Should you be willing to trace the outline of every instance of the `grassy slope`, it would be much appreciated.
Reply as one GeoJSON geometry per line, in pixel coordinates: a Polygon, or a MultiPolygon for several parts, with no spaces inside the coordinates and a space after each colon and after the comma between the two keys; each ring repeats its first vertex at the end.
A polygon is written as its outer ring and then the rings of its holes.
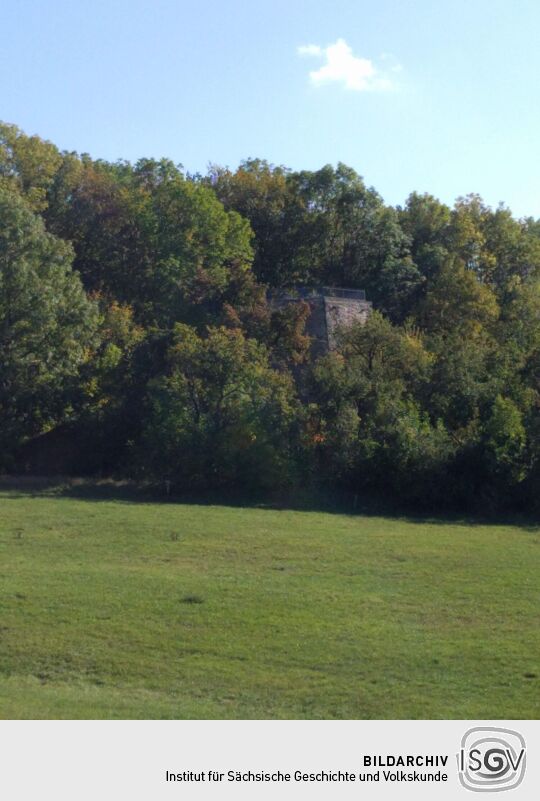
{"type": "Polygon", "coordinates": [[[540,708],[540,529],[518,527],[425,523],[383,518],[228,507],[76,500],[61,497],[37,497],[0,493],[0,716],[4,718],[60,717],[151,718],[539,718],[540,708]]]}

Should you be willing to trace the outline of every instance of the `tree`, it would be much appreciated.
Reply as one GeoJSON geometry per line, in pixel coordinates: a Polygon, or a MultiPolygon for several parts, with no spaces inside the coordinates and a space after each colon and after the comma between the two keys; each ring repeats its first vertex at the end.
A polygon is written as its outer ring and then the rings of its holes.
{"type": "Polygon", "coordinates": [[[503,477],[503,484],[511,485],[520,481],[525,477],[526,471],[523,459],[526,443],[526,433],[521,412],[511,399],[498,395],[495,399],[489,416],[484,426],[484,444],[487,454],[491,472],[499,478],[503,477]]]}
{"type": "Polygon", "coordinates": [[[341,333],[340,351],[318,360],[313,372],[312,395],[318,409],[318,424],[314,424],[312,415],[313,440],[320,458],[318,473],[328,481],[337,481],[351,488],[390,489],[404,497],[419,499],[435,495],[433,489],[453,450],[447,433],[440,421],[433,424],[427,411],[421,407],[422,385],[429,381],[431,358],[417,332],[411,329],[396,327],[375,311],[365,325],[356,325],[341,333]]]}
{"type": "Polygon", "coordinates": [[[494,211],[481,200],[480,196],[472,194],[458,199],[452,212],[449,238],[450,250],[461,258],[469,269],[473,270],[480,281],[491,286],[496,292],[499,298],[503,301],[508,287],[513,285],[516,278],[525,281],[540,274],[540,242],[530,221],[519,221],[513,218],[510,210],[502,204],[494,211]]]}
{"type": "Polygon", "coordinates": [[[58,150],[53,144],[0,123],[0,443],[4,467],[16,450],[21,461],[38,443],[18,444],[38,433],[45,457],[54,443],[65,443],[78,470],[132,472],[135,466],[146,476],[172,479],[183,486],[279,486],[292,478],[357,491],[389,492],[407,501],[496,509],[501,501],[534,509],[540,489],[540,220],[515,218],[503,204],[493,210],[477,195],[458,198],[452,209],[429,194],[411,193],[403,208],[392,208],[351,168],[341,163],[299,172],[250,158],[235,171],[212,166],[207,176],[191,175],[168,159],[108,162],[58,150]],[[375,307],[366,323],[339,330],[335,350],[318,358],[305,329],[310,305],[301,302],[276,308],[270,289],[294,285],[362,287],[375,307]]]}
{"type": "Polygon", "coordinates": [[[85,295],[79,277],[71,268],[73,254],[70,246],[45,232],[42,220],[34,215],[20,196],[4,187],[0,187],[0,338],[0,425],[3,449],[12,448],[22,437],[31,435],[60,420],[67,404],[65,393],[66,385],[76,378],[93,342],[97,324],[97,309],[85,295]]]}
{"type": "Polygon", "coordinates": [[[51,205],[47,213],[48,224],[56,234],[72,242],[75,250],[75,266],[80,272],[86,288],[132,307],[138,321],[147,326],[170,328],[177,321],[208,322],[208,315],[216,316],[225,301],[231,302],[229,289],[240,282],[239,275],[249,271],[252,257],[251,234],[248,223],[235,212],[227,212],[209,188],[187,179],[168,162],[139,161],[135,168],[127,163],[109,165],[84,159],[74,163],[68,158],[51,192],[51,205]]]}
{"type": "Polygon", "coordinates": [[[410,238],[411,258],[424,277],[430,278],[440,267],[449,253],[451,212],[449,207],[439,201],[431,195],[425,194],[412,193],[407,200],[405,208],[398,210],[401,227],[410,238]]]}
{"type": "Polygon", "coordinates": [[[324,284],[365,288],[378,306],[397,318],[404,317],[410,298],[423,280],[409,255],[409,239],[400,226],[397,212],[384,205],[378,193],[365,185],[361,177],[352,169],[341,163],[335,168],[328,165],[317,171],[292,172],[259,160],[243,162],[235,174],[214,167],[209,182],[227,208],[235,209],[249,220],[255,234],[255,252],[254,269],[257,277],[273,286],[324,284]]]}
{"type": "Polygon", "coordinates": [[[377,307],[397,320],[404,317],[410,299],[423,279],[410,258],[409,239],[400,226],[395,210],[385,206],[375,189],[367,187],[361,177],[350,168],[340,162],[335,169],[329,165],[315,172],[305,171],[290,174],[288,181],[305,207],[304,218],[296,239],[297,250],[293,258],[301,264],[308,282],[323,283],[339,286],[364,288],[377,307]]]}
{"type": "Polygon", "coordinates": [[[254,234],[254,256],[253,269],[258,279],[273,286],[289,285],[304,282],[303,268],[295,263],[294,257],[297,246],[297,232],[304,216],[304,204],[296,194],[288,179],[290,171],[282,167],[277,167],[259,159],[250,159],[243,162],[235,172],[213,165],[206,180],[207,185],[211,187],[227,210],[233,210],[249,221],[254,234]]]}
{"type": "Polygon", "coordinates": [[[206,337],[200,337],[193,328],[179,323],[174,330],[174,342],[169,351],[169,375],[150,383],[148,404],[149,410],[148,422],[143,439],[142,460],[152,474],[177,480],[183,487],[236,486],[274,486],[286,483],[291,474],[293,450],[291,436],[296,416],[296,403],[291,379],[286,375],[270,368],[266,349],[253,340],[246,339],[240,331],[221,328],[210,328],[206,337]]]}
{"type": "Polygon", "coordinates": [[[16,126],[0,123],[0,178],[21,193],[26,199],[30,208],[39,213],[48,207],[47,195],[62,161],[61,154],[53,144],[45,141],[36,136],[29,137],[19,130],[16,126]]]}
{"type": "Polygon", "coordinates": [[[252,257],[251,232],[248,223],[235,211],[227,212],[209,188],[181,178],[159,184],[151,199],[152,230],[150,236],[155,262],[148,282],[152,305],[151,313],[158,324],[169,327],[179,320],[190,320],[190,313],[197,309],[220,308],[223,297],[238,271],[249,271],[252,257]]]}
{"type": "Polygon", "coordinates": [[[478,281],[474,272],[465,268],[462,262],[455,257],[448,257],[428,285],[425,297],[420,305],[418,317],[423,327],[431,333],[443,334],[459,330],[463,337],[474,335],[486,327],[493,326],[499,315],[499,309],[495,295],[489,288],[478,281]]]}

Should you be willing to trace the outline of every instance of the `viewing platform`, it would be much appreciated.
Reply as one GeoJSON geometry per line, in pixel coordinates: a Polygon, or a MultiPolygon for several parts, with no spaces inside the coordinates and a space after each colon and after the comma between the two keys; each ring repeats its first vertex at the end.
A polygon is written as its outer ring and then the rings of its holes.
{"type": "Polygon", "coordinates": [[[323,286],[317,287],[293,286],[293,287],[269,291],[268,296],[270,304],[275,308],[279,308],[289,304],[304,301],[310,306],[310,313],[306,326],[306,332],[313,338],[313,350],[315,354],[335,349],[337,342],[337,334],[339,329],[349,326],[357,322],[365,323],[372,310],[372,303],[366,299],[365,290],[323,286]]]}

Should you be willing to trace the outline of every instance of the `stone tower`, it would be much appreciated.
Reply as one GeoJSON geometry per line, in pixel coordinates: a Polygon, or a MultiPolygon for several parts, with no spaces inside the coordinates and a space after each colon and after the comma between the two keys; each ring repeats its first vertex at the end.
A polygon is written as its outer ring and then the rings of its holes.
{"type": "Polygon", "coordinates": [[[372,303],[366,300],[364,291],[360,290],[329,287],[297,287],[293,288],[274,291],[270,296],[270,302],[273,308],[279,309],[288,304],[303,301],[309,305],[310,313],[306,327],[306,333],[313,338],[313,351],[315,355],[334,349],[336,345],[336,333],[338,328],[346,327],[356,322],[365,323],[372,309],[372,303]]]}

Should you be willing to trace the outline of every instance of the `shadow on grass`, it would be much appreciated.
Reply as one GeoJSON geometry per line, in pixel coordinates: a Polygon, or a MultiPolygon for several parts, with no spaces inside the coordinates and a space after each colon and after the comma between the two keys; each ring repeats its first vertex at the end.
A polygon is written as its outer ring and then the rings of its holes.
{"type": "Polygon", "coordinates": [[[500,515],[470,514],[448,511],[419,510],[394,503],[388,497],[357,495],[351,493],[303,489],[268,493],[251,493],[244,491],[227,490],[198,492],[181,492],[178,487],[168,487],[164,484],[144,483],[127,480],[77,478],[63,476],[48,477],[36,476],[14,476],[0,476],[0,492],[3,499],[17,499],[23,497],[70,499],[92,502],[116,502],[134,504],[151,504],[217,506],[285,511],[319,512],[352,516],[383,517],[414,523],[426,523],[437,525],[485,526],[490,525],[513,525],[536,533],[540,532],[540,520],[536,517],[514,514],[500,515]]]}

